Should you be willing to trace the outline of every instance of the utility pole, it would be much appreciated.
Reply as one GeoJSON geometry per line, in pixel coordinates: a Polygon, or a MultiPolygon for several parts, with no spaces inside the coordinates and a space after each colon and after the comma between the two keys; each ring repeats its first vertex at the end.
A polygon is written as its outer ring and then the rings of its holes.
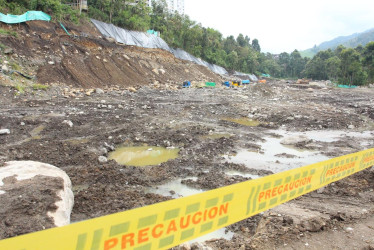
{"type": "Polygon", "coordinates": [[[79,5],[80,11],[80,16],[82,12],[82,1],[84,0],[80,0],[80,7],[79,5]]]}

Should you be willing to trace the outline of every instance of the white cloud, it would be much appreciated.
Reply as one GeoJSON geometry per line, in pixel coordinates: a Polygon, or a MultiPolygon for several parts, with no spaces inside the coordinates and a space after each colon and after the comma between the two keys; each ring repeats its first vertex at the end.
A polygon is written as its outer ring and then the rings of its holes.
{"type": "Polygon", "coordinates": [[[303,50],[325,41],[330,40],[338,36],[351,34],[357,32],[361,32],[374,27],[374,0],[369,0],[341,1],[332,0],[297,1],[293,0],[273,1],[269,0],[255,1],[238,0],[224,1],[202,0],[185,0],[185,6],[186,14],[196,21],[201,22],[204,27],[211,27],[219,31],[225,36],[232,35],[236,36],[240,33],[247,35],[252,39],[258,38],[263,51],[267,51],[277,53],[285,51],[290,52],[296,49],[303,50]]]}

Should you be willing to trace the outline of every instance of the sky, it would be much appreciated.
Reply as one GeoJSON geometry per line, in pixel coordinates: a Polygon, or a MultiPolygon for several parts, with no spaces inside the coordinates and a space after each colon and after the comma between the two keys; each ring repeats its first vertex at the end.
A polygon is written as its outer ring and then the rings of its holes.
{"type": "Polygon", "coordinates": [[[209,27],[219,31],[226,37],[233,34],[235,38],[241,33],[248,36],[251,40],[257,38],[263,52],[278,53],[285,52],[289,53],[296,49],[300,51],[310,48],[323,42],[331,40],[339,36],[344,36],[365,31],[374,27],[374,0],[300,0],[193,0],[184,0],[185,8],[185,13],[193,20],[202,24],[203,27],[209,27]]]}

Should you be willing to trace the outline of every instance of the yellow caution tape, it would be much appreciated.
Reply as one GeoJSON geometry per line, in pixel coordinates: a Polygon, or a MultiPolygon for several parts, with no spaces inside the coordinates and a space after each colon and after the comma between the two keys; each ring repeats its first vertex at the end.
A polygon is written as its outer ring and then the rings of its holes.
{"type": "Polygon", "coordinates": [[[368,150],[336,158],[257,179],[228,186],[195,195],[168,201],[132,210],[118,213],[81,222],[58,228],[54,228],[0,241],[0,249],[74,249],[78,250],[89,249],[93,250],[100,249],[133,249],[137,250],[164,249],[172,247],[247,218],[346,177],[374,165],[374,148],[368,150]]]}

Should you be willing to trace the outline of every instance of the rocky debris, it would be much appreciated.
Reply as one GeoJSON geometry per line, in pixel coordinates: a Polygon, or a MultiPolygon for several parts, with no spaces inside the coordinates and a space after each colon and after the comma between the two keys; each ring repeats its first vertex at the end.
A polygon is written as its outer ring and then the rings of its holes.
{"type": "Polygon", "coordinates": [[[290,145],[305,144],[311,141],[307,136],[301,135],[296,135],[294,136],[287,137],[283,139],[282,139],[280,143],[284,145],[290,145]]]}
{"type": "Polygon", "coordinates": [[[11,237],[56,226],[63,226],[70,223],[70,215],[73,207],[74,197],[71,188],[71,183],[70,179],[65,172],[58,168],[48,164],[32,161],[11,161],[5,163],[0,169],[0,204],[0,221],[5,222],[0,224],[0,239],[11,237]]]}
{"type": "Polygon", "coordinates": [[[73,122],[69,120],[65,120],[61,123],[64,124],[65,124],[69,126],[69,127],[73,127],[73,122]]]}
{"type": "Polygon", "coordinates": [[[308,79],[298,79],[296,83],[297,84],[309,84],[310,82],[310,80],[308,79]]]}
{"type": "Polygon", "coordinates": [[[3,73],[7,74],[8,72],[9,74],[9,67],[8,66],[4,64],[5,65],[2,65],[1,69],[3,73]]]}
{"type": "Polygon", "coordinates": [[[14,52],[13,48],[8,48],[10,47],[4,49],[4,54],[9,55],[14,53],[14,52]]]}
{"type": "Polygon", "coordinates": [[[95,91],[96,94],[104,94],[105,93],[104,90],[103,90],[100,88],[96,88],[95,91]]]}
{"type": "Polygon", "coordinates": [[[100,163],[104,163],[108,162],[108,159],[104,156],[100,156],[99,155],[98,160],[100,163]]]}
{"type": "Polygon", "coordinates": [[[0,135],[5,135],[10,134],[10,130],[8,129],[0,129],[0,135]]]}

